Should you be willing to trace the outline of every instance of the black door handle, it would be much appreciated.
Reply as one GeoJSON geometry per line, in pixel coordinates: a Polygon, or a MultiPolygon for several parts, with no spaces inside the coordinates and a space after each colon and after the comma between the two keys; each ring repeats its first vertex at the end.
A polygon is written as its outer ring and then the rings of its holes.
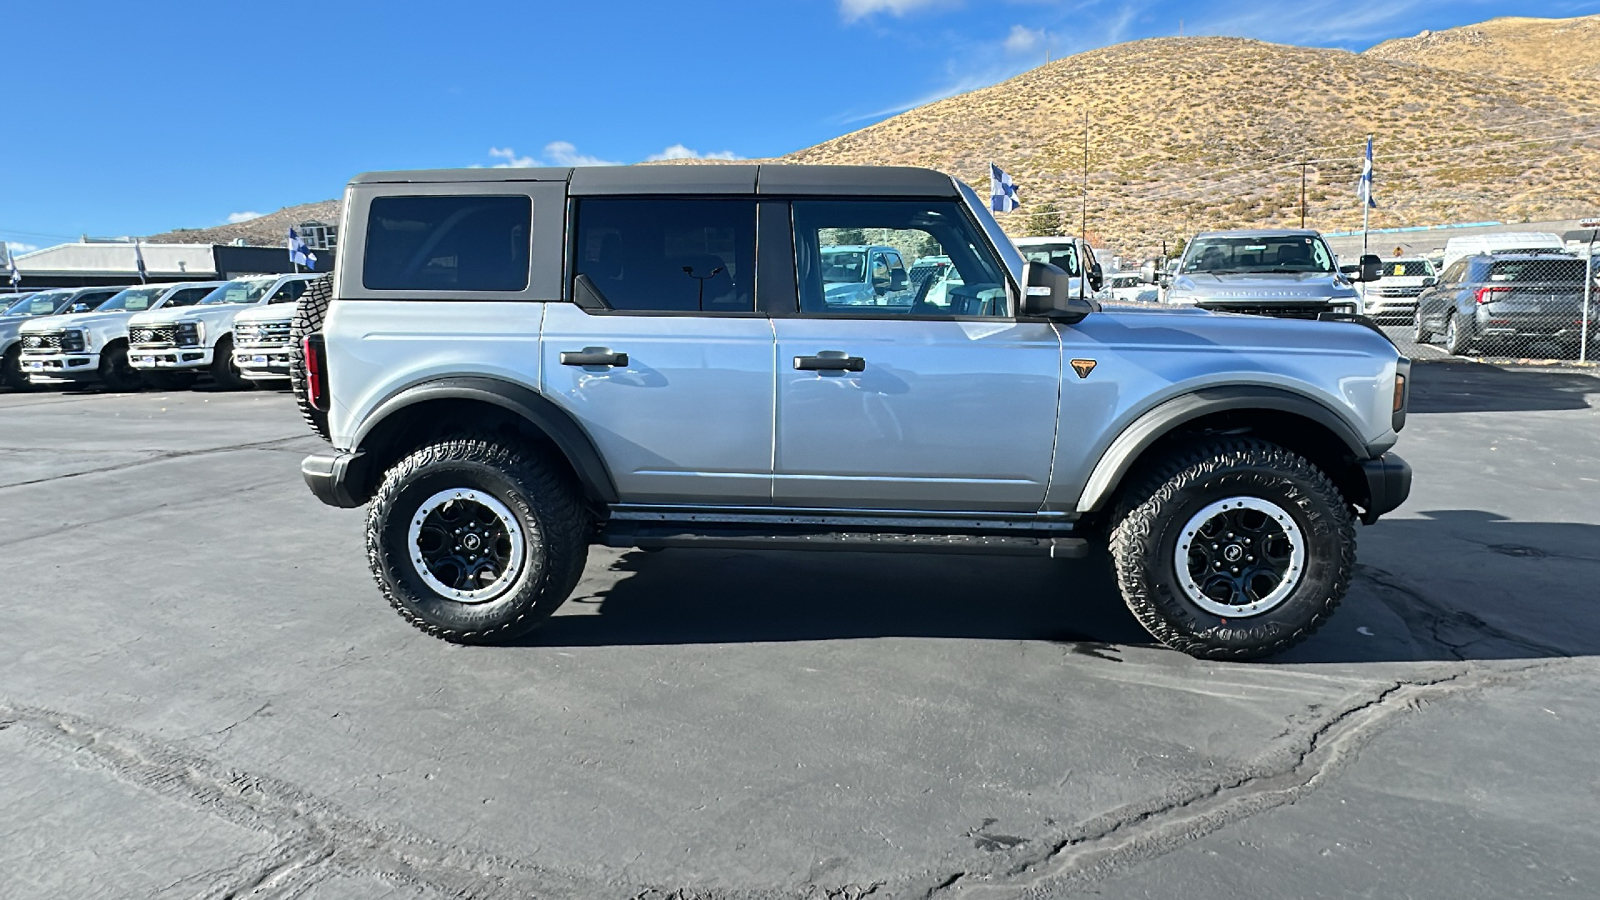
{"type": "Polygon", "coordinates": [[[630,364],[627,352],[613,352],[603,347],[590,347],[580,351],[562,351],[559,358],[562,365],[573,366],[593,366],[626,367],[630,364]]]}
{"type": "Polygon", "coordinates": [[[802,356],[794,357],[793,365],[796,370],[809,371],[839,371],[860,372],[865,370],[865,362],[863,358],[846,356],[842,354],[830,355],[802,356]]]}

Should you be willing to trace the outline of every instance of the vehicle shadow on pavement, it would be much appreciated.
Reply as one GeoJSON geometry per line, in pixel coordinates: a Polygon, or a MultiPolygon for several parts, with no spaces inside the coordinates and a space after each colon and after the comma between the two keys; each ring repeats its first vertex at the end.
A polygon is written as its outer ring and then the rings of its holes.
{"type": "Polygon", "coordinates": [[[1503,368],[1492,364],[1463,362],[1420,362],[1413,367],[1410,414],[1587,409],[1590,395],[1600,394],[1600,377],[1579,372],[1552,372],[1521,368],[1503,368]]]}
{"type": "Polygon", "coordinates": [[[529,645],[574,646],[771,642],[889,637],[941,637],[1046,641],[1089,647],[1154,643],[1121,602],[1104,557],[1070,561],[1028,560],[952,555],[669,550],[657,552],[630,551],[617,558],[610,568],[627,576],[595,594],[581,583],[565,610],[528,637],[529,645]]]}

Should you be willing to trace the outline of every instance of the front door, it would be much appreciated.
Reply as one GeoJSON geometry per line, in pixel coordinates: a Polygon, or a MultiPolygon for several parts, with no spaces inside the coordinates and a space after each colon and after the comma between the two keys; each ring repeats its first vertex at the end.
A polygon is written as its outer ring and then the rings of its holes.
{"type": "Polygon", "coordinates": [[[956,201],[796,201],[794,212],[800,315],[773,319],[777,340],[777,417],[773,491],[775,505],[813,508],[942,511],[1031,512],[1040,509],[1048,485],[1055,442],[1061,372],[1060,337],[1049,323],[1016,321],[1010,314],[1002,265],[956,201]],[[934,279],[908,285],[896,302],[870,307],[828,303],[823,260],[826,247],[867,243],[893,245],[905,259],[947,256],[958,275],[943,294],[933,295],[934,279]]]}
{"type": "Polygon", "coordinates": [[[577,303],[548,303],[541,338],[541,380],[544,394],[568,410],[587,431],[607,463],[623,503],[698,505],[770,505],[773,413],[772,358],[774,337],[769,319],[755,311],[755,203],[751,200],[688,200],[640,198],[588,198],[577,201],[573,276],[577,303]]]}

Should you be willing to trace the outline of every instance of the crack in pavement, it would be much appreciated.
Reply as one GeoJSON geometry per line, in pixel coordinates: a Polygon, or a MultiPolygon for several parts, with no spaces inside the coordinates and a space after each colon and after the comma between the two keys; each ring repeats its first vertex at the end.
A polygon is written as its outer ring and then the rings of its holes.
{"type": "Polygon", "coordinates": [[[262,450],[278,449],[291,442],[316,440],[314,435],[298,435],[289,437],[202,449],[166,451],[146,458],[74,472],[0,485],[0,490],[30,486],[89,475],[119,471],[160,462],[197,456],[246,450],[262,450]]]}
{"type": "Polygon", "coordinates": [[[1410,604],[1398,604],[1385,597],[1382,591],[1375,592],[1378,599],[1401,619],[1414,636],[1426,636],[1459,660],[1467,659],[1463,649],[1486,639],[1493,639],[1519,647],[1543,657],[1571,658],[1574,654],[1568,650],[1517,634],[1489,623],[1472,613],[1447,606],[1426,596],[1421,589],[1390,572],[1367,565],[1357,565],[1357,574],[1408,599],[1410,604]],[[1459,628],[1471,634],[1471,640],[1453,641],[1440,632],[1448,628],[1459,628]]]}

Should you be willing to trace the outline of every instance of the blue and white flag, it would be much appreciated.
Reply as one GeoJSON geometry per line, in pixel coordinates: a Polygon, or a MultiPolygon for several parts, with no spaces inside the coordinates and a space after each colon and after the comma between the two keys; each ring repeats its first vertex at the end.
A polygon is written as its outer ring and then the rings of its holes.
{"type": "Polygon", "coordinates": [[[143,257],[141,245],[138,239],[134,239],[135,260],[137,272],[141,283],[145,283],[147,279],[147,271],[145,261],[143,257]]]}
{"type": "Polygon", "coordinates": [[[21,282],[21,277],[16,265],[14,257],[5,242],[0,242],[0,255],[4,255],[9,272],[9,276],[10,282],[14,289],[21,282]]]}
{"type": "Polygon", "coordinates": [[[317,258],[291,226],[288,231],[288,249],[291,260],[295,264],[304,266],[310,269],[314,269],[317,258]]]}
{"type": "Polygon", "coordinates": [[[1011,176],[1003,171],[996,164],[991,163],[991,209],[995,212],[1008,212],[1013,211],[1020,207],[1016,186],[1013,182],[1011,176]]]}
{"type": "Polygon", "coordinates": [[[1373,193],[1373,141],[1370,135],[1367,141],[1363,168],[1358,187],[1358,195],[1368,208],[1377,208],[1373,193]]]}

